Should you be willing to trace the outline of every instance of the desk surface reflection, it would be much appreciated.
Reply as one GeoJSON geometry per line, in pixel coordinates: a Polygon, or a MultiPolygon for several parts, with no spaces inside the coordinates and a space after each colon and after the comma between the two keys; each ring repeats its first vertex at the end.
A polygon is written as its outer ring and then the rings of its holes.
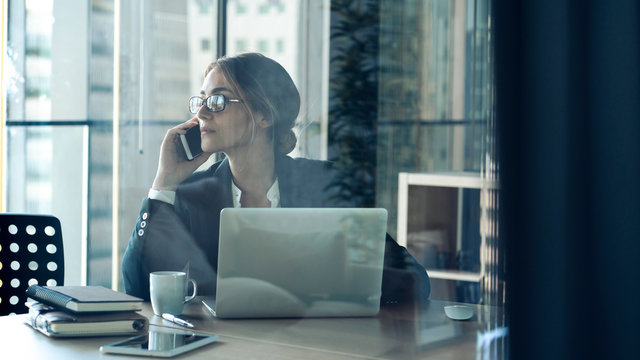
{"type": "MultiPolygon", "coordinates": [[[[191,359],[237,359],[241,358],[330,359],[370,358],[387,359],[475,359],[478,351],[487,351],[477,344],[486,340],[481,336],[502,320],[502,309],[484,306],[474,306],[474,315],[469,321],[455,321],[447,318],[443,307],[453,303],[433,300],[419,306],[402,306],[396,305],[384,307],[377,317],[347,318],[266,319],[225,320],[215,318],[201,303],[202,298],[197,298],[186,306],[181,318],[187,319],[195,325],[194,331],[218,334],[220,338],[218,342],[180,356],[191,359]]],[[[24,315],[0,317],[0,346],[3,359],[42,359],[43,354],[52,359],[103,359],[107,358],[122,359],[127,356],[100,354],[98,349],[102,345],[120,340],[127,337],[104,337],[61,339],[48,338],[23,324],[24,315]]],[[[143,313],[149,318],[151,327],[186,329],[153,315],[150,304],[145,303],[143,313]]]]}

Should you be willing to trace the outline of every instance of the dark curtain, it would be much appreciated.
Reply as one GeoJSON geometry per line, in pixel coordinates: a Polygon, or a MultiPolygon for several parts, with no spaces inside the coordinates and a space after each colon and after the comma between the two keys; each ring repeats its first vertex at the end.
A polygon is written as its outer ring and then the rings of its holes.
{"type": "Polygon", "coordinates": [[[500,236],[507,251],[507,307],[509,319],[510,359],[623,359],[638,353],[640,333],[640,3],[636,0],[603,1],[599,0],[533,0],[529,1],[495,0],[496,102],[500,160],[501,200],[500,236]]]}

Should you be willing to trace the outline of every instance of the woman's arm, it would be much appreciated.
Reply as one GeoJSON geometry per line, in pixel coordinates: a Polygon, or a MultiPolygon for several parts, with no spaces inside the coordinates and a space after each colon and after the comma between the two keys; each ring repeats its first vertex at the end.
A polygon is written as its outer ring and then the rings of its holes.
{"type": "Polygon", "coordinates": [[[198,284],[199,289],[210,291],[215,288],[216,274],[190,232],[176,213],[171,205],[161,201],[145,198],[143,202],[136,226],[131,237],[123,259],[122,268],[125,292],[132,295],[149,300],[149,276],[150,272],[167,270],[180,271],[188,271],[191,278],[195,279],[198,284]]]}
{"type": "Polygon", "coordinates": [[[197,247],[185,225],[184,219],[180,219],[174,210],[173,203],[178,185],[186,179],[203,163],[207,160],[209,154],[205,154],[189,162],[184,155],[179,138],[179,134],[185,134],[187,130],[197,125],[197,118],[193,118],[168,130],[163,140],[161,147],[157,172],[152,187],[152,192],[156,194],[160,192],[164,201],[155,200],[147,198],[143,200],[139,216],[124,256],[122,266],[125,290],[127,293],[147,299],[149,298],[149,273],[158,270],[182,270],[182,267],[176,268],[176,262],[181,262],[185,267],[184,257],[179,254],[175,256],[167,256],[171,248],[181,244],[185,239],[195,246],[187,246],[188,250],[197,247]]]}

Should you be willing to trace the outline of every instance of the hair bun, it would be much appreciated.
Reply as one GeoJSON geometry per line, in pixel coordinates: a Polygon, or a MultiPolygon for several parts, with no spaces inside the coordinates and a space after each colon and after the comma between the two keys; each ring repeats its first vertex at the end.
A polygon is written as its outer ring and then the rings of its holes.
{"type": "Polygon", "coordinates": [[[277,148],[278,152],[286,155],[287,154],[294,150],[297,142],[296,136],[292,129],[289,129],[287,132],[279,136],[278,141],[277,148]]]}

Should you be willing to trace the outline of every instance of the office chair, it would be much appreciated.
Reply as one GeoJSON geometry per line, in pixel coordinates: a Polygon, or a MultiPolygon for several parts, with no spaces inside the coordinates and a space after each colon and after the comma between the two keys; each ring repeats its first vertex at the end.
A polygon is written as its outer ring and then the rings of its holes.
{"type": "Polygon", "coordinates": [[[4,213],[0,215],[0,315],[27,313],[28,309],[24,304],[27,298],[25,291],[29,285],[63,285],[64,279],[64,258],[61,226],[60,222],[56,217],[48,215],[38,215],[4,213]]]}

